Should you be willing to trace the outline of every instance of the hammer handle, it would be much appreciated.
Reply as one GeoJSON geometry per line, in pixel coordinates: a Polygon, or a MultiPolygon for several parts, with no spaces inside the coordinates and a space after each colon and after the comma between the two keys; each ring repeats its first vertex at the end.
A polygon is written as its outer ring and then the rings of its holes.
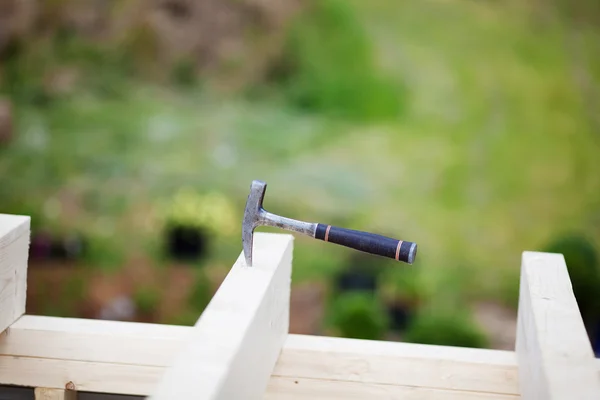
{"type": "Polygon", "coordinates": [[[394,239],[376,234],[353,230],[318,223],[315,233],[315,238],[347,247],[368,253],[390,258],[407,263],[412,264],[416,255],[416,243],[394,239]]]}

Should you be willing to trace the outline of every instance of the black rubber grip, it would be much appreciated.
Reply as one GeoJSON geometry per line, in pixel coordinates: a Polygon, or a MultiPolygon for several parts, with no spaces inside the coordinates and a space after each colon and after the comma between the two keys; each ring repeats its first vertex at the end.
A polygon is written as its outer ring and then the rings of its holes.
{"type": "Polygon", "coordinates": [[[407,263],[412,264],[416,256],[417,246],[414,242],[403,241],[375,234],[353,230],[322,224],[318,224],[315,234],[315,238],[372,254],[390,258],[407,263]]]}

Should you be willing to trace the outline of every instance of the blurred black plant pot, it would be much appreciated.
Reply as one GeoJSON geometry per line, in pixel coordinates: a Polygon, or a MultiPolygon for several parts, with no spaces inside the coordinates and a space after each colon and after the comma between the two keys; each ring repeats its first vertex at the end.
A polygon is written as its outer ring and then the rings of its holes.
{"type": "Polygon", "coordinates": [[[336,289],[341,292],[360,291],[374,292],[377,290],[379,274],[385,269],[389,262],[385,259],[362,252],[353,251],[349,259],[346,263],[346,267],[336,276],[336,289]]]}
{"type": "Polygon", "coordinates": [[[406,330],[412,319],[416,311],[415,309],[415,305],[407,302],[395,301],[391,301],[386,303],[386,307],[390,324],[390,328],[396,331],[402,331],[406,330]]]}
{"type": "Polygon", "coordinates": [[[196,226],[177,224],[169,224],[166,228],[165,237],[167,254],[170,258],[181,261],[197,261],[206,257],[208,252],[209,238],[208,234],[205,229],[196,226]]]}
{"type": "Polygon", "coordinates": [[[377,279],[376,275],[367,270],[360,268],[352,267],[341,272],[336,279],[336,289],[341,293],[353,291],[361,291],[374,292],[377,287],[377,279]]]}

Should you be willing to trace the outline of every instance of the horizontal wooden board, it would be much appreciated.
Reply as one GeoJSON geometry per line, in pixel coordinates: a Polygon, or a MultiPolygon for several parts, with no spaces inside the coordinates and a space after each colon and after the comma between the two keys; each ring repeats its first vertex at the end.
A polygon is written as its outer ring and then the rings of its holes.
{"type": "MultiPolygon", "coordinates": [[[[0,356],[0,384],[34,387],[54,388],[58,389],[65,388],[67,384],[72,383],[76,391],[82,391],[138,395],[147,395],[151,393],[167,367],[110,363],[75,361],[68,359],[54,359],[6,356],[0,356]]],[[[94,347],[91,342],[89,347],[94,347]]]]}
{"type": "Polygon", "coordinates": [[[24,315],[11,326],[0,338],[0,354],[14,354],[23,357],[32,357],[54,359],[68,359],[76,361],[91,361],[100,363],[127,364],[165,367],[171,363],[191,332],[191,327],[154,324],[53,317],[24,315]],[[1,338],[7,336],[6,340],[1,338]]]}
{"type": "MultiPolygon", "coordinates": [[[[486,394],[497,396],[492,398],[514,397],[518,392],[516,377],[517,371],[514,352],[474,349],[299,335],[289,335],[267,388],[267,399],[276,395],[282,398],[305,398],[306,393],[317,393],[316,398],[336,398],[334,386],[339,386],[340,393],[352,392],[355,399],[368,399],[373,392],[408,393],[423,393],[424,398],[448,398],[466,393],[471,397],[486,394]],[[289,382],[306,382],[302,387],[289,382]],[[308,384],[312,389],[305,391],[308,384]]],[[[78,390],[113,393],[149,395],[165,370],[188,337],[192,327],[47,317],[23,316],[0,339],[0,384],[62,388],[71,381],[78,390]]]]}
{"type": "Polygon", "coordinates": [[[514,395],[518,394],[518,376],[515,367],[515,355],[511,352],[413,344],[310,336],[294,336],[289,339],[273,375],[285,377],[373,383],[387,385],[424,387],[438,389],[484,392],[514,395]]]}
{"type": "Polygon", "coordinates": [[[269,400],[304,400],[327,399],[362,399],[366,400],[385,399],[420,400],[511,400],[520,399],[518,395],[499,394],[480,392],[449,390],[414,386],[392,385],[387,385],[368,382],[342,381],[319,379],[284,377],[275,376],[271,378],[265,398],[269,400]]]}

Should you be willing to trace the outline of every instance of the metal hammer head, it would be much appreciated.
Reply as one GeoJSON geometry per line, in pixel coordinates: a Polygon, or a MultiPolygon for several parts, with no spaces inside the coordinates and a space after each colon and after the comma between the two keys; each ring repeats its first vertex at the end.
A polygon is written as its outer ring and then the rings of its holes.
{"type": "Polygon", "coordinates": [[[247,266],[252,266],[253,235],[255,228],[259,225],[260,215],[262,208],[263,201],[266,189],[266,183],[258,180],[254,180],[251,185],[250,192],[247,199],[242,228],[242,239],[243,249],[247,266]]]}

